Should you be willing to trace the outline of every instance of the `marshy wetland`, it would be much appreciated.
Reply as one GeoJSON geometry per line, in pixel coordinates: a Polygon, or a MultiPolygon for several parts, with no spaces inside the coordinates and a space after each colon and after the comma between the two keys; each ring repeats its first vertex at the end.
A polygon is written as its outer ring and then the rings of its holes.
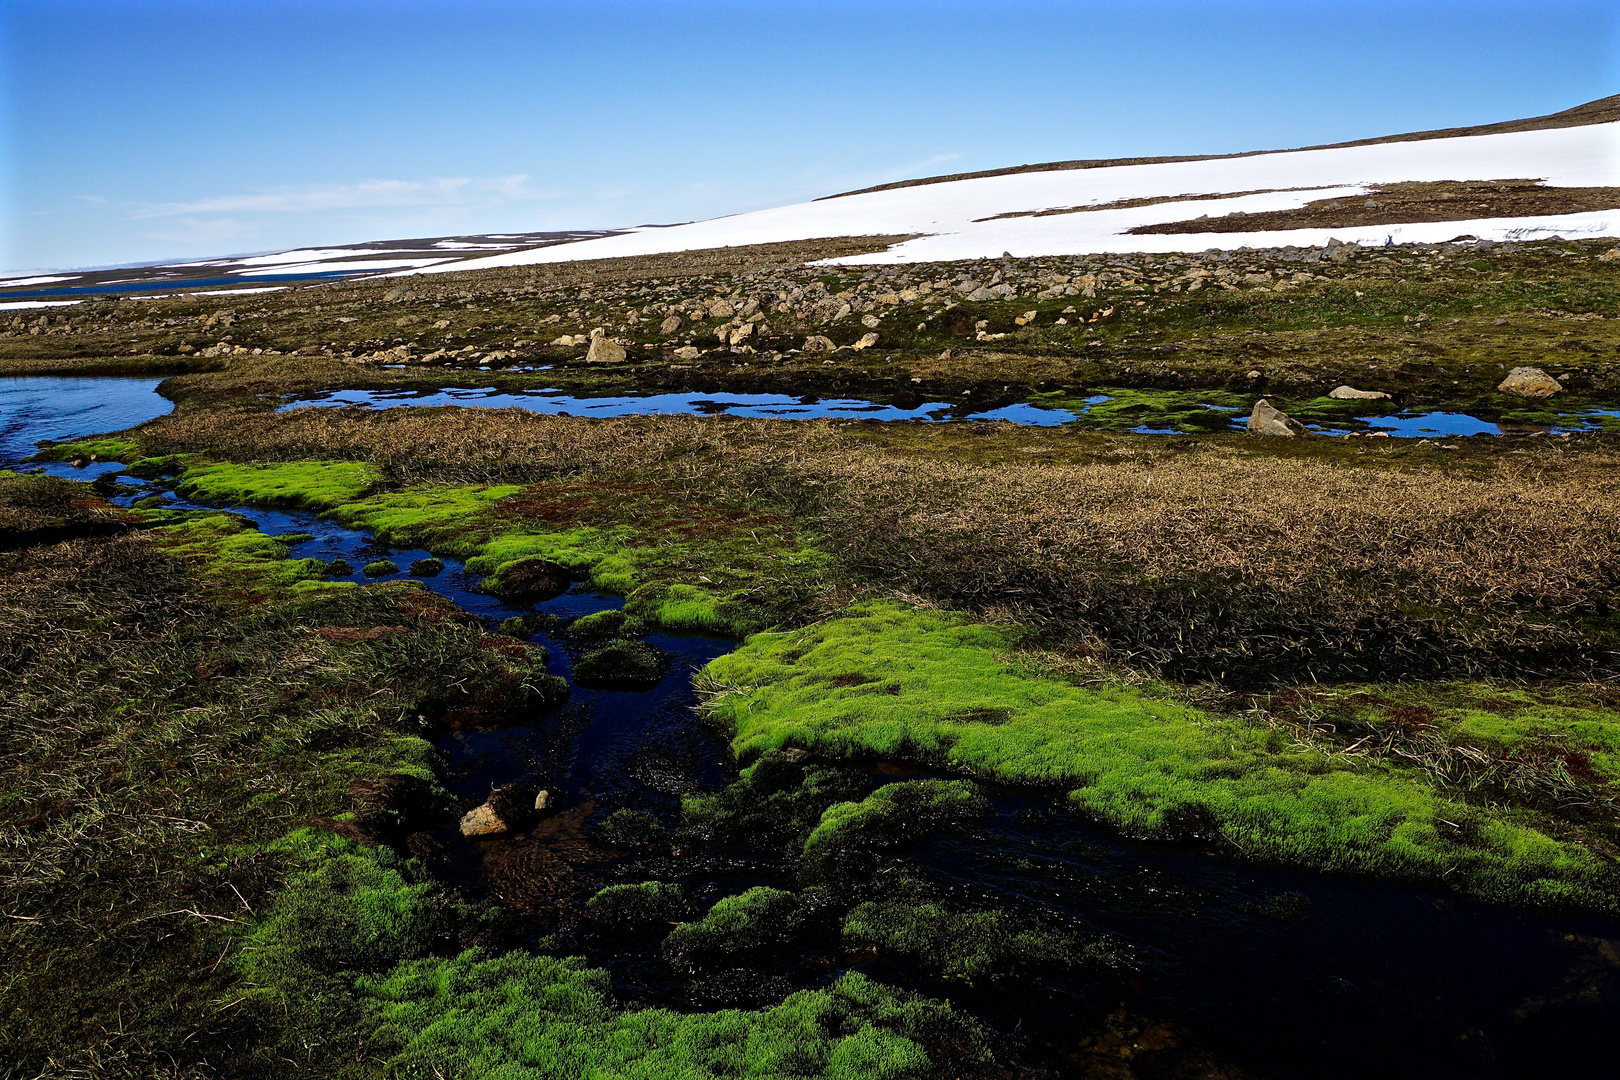
{"type": "Polygon", "coordinates": [[[0,621],[4,679],[0,887],[9,971],[0,998],[11,1076],[1507,1077],[1601,1075],[1620,1010],[1620,576],[1620,264],[1597,242],[1291,250],[858,268],[804,264],[863,247],[842,241],[456,275],[338,282],[248,296],[124,299],[12,314],[0,342],[0,621]],[[1305,425],[1288,438],[1237,430],[1262,397],[1305,425]],[[1536,366],[1561,387],[1545,399],[1495,389],[1514,367],[1536,366]],[[1330,398],[1344,384],[1390,398],[1330,398]]]}

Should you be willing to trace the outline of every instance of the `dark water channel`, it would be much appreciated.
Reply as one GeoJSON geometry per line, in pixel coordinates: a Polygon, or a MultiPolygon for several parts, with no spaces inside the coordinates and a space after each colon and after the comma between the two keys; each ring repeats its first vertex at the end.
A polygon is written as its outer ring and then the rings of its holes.
{"type": "MultiPolygon", "coordinates": [[[[670,657],[668,673],[656,687],[638,692],[573,688],[567,702],[497,730],[450,730],[439,736],[451,791],[471,806],[503,782],[522,780],[560,795],[562,808],[526,835],[493,842],[464,842],[452,823],[437,833],[449,856],[439,871],[475,891],[494,891],[566,950],[609,968],[624,998],[683,1009],[767,1003],[794,988],[826,983],[852,967],[969,1009],[1021,1044],[1028,1060],[1066,1076],[1325,1078],[1591,1078],[1620,1075],[1620,921],[1552,915],[1474,903],[1447,892],[1240,864],[1196,845],[1131,842],[1068,814],[1055,794],[995,787],[991,819],[938,831],[905,855],[953,904],[1015,910],[1079,932],[1111,935],[1129,962],[1117,969],[1069,971],[1058,966],[979,986],[937,978],[893,958],[848,953],[836,939],[837,913],[787,955],[705,980],[678,977],[658,958],[658,936],[617,938],[596,933],[578,909],[603,884],[651,879],[680,882],[705,904],[760,883],[796,889],[784,851],[741,846],[620,852],[588,840],[591,824],[616,807],[649,810],[674,829],[681,795],[720,789],[733,774],[726,746],[695,714],[691,673],[735,643],[701,635],[651,634],[645,639],[670,657]]],[[[623,603],[583,585],[539,605],[512,605],[479,590],[479,579],[448,558],[442,572],[422,583],[493,627],[512,615],[547,613],[562,627],[532,636],[549,651],[552,672],[569,678],[583,647],[566,634],[566,620],[623,603]]],[[[93,401],[69,384],[60,396],[0,397],[0,467],[17,464],[19,437],[76,437],[145,419],[93,401]]],[[[345,560],[357,568],[384,557],[405,568],[428,552],[390,548],[311,514],[230,507],[270,535],[309,533],[293,556],[345,560]]],[[[120,465],[23,465],[81,479],[119,471],[120,465]]],[[[864,767],[871,786],[927,774],[878,763],[864,767]]],[[[168,488],[120,476],[122,505],[168,488]]]]}

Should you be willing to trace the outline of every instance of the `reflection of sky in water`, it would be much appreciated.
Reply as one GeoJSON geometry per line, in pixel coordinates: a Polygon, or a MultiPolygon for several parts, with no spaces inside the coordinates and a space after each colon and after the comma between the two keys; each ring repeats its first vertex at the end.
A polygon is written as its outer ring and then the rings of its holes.
{"type": "Polygon", "coordinates": [[[45,440],[62,441],[130,427],[169,413],[174,405],[154,392],[161,378],[32,376],[0,378],[0,463],[20,461],[36,452],[38,442],[45,440]]]}
{"type": "Polygon", "coordinates": [[[617,417],[637,415],[726,415],[750,418],[789,419],[839,418],[940,421],[952,419],[1003,420],[1024,425],[1055,426],[1074,419],[1072,413],[1022,403],[965,415],[950,415],[957,406],[947,402],[924,402],[910,409],[858,399],[795,397],[779,394],[660,394],[612,397],[578,397],[545,390],[506,394],[488,387],[475,389],[450,389],[436,392],[343,390],[282,406],[282,411],[309,406],[355,405],[377,407],[457,405],[484,408],[519,408],[540,414],[597,417],[617,417]]]}

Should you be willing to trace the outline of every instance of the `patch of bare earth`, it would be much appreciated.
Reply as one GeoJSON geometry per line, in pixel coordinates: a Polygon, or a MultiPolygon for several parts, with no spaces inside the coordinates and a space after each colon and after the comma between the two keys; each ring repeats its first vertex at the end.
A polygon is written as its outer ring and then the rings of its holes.
{"type": "Polygon", "coordinates": [[[1489,181],[1404,182],[1384,185],[1366,194],[1317,200],[1295,209],[1226,215],[1139,226],[1126,231],[1128,235],[1245,233],[1312,228],[1341,228],[1482,219],[1532,217],[1620,209],[1620,187],[1550,187],[1531,179],[1505,179],[1489,181]]]}

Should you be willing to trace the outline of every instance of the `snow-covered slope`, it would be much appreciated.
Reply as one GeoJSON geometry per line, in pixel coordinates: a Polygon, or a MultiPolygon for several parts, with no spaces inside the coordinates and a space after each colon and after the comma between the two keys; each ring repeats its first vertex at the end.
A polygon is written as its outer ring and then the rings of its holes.
{"type": "Polygon", "coordinates": [[[1284,210],[1397,182],[1538,179],[1553,187],[1620,187],[1620,122],[1583,126],[1189,161],[1036,172],[959,180],[850,195],[678,226],[636,229],[607,237],[402,271],[429,273],[659,253],[839,236],[923,234],[881,253],[836,260],[845,263],[886,263],[998,257],[1005,251],[1020,257],[1124,251],[1179,251],[1248,246],[1321,245],[1331,237],[1350,243],[1439,242],[1464,234],[1495,240],[1620,235],[1620,209],[1571,214],[1244,233],[1124,235],[1132,227],[1231,213],[1284,210]],[[1130,200],[1233,194],[1234,198],[1166,201],[1127,209],[1103,209],[1034,217],[999,217],[1130,200]]]}

